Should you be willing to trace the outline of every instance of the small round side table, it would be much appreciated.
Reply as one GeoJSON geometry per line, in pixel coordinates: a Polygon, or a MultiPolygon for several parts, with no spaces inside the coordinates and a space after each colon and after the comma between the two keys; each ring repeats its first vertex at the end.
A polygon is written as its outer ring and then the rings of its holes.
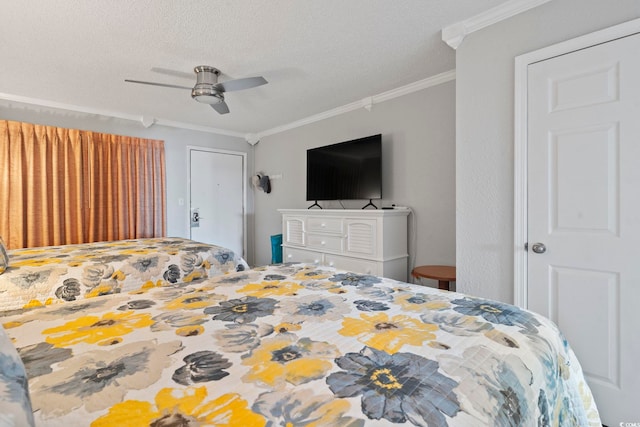
{"type": "Polygon", "coordinates": [[[419,266],[414,268],[410,274],[415,278],[425,278],[438,280],[438,289],[449,290],[450,281],[456,281],[456,270],[455,266],[433,265],[428,265],[424,266],[419,266]]]}

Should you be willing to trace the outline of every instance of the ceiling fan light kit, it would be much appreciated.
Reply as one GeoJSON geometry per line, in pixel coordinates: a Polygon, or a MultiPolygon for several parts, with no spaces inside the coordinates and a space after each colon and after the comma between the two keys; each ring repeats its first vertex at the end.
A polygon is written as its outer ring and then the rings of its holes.
{"type": "Polygon", "coordinates": [[[268,83],[262,76],[237,79],[218,83],[218,78],[221,72],[217,68],[205,65],[195,66],[194,71],[196,75],[196,82],[193,88],[175,85],[160,83],[126,79],[125,82],[142,84],[181,89],[190,89],[192,98],[201,103],[208,104],[220,114],[224,114],[229,113],[229,109],[224,99],[224,92],[241,90],[259,86],[268,83]]]}
{"type": "Polygon", "coordinates": [[[213,87],[218,83],[219,70],[213,67],[203,65],[195,67],[194,70],[196,74],[196,83],[191,93],[192,98],[199,102],[207,104],[216,104],[224,101],[224,98],[220,90],[213,87]]]}

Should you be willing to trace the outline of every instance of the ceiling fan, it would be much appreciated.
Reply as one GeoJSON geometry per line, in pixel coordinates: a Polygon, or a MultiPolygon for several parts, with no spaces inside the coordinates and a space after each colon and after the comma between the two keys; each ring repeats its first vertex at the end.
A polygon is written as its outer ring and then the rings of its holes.
{"type": "Polygon", "coordinates": [[[205,65],[195,66],[196,81],[195,85],[191,87],[160,83],[126,79],[125,82],[191,90],[191,94],[192,98],[201,103],[210,104],[212,108],[220,114],[225,114],[229,113],[229,109],[224,99],[224,93],[227,92],[247,89],[263,85],[269,83],[261,76],[244,78],[218,82],[218,78],[221,72],[216,68],[205,65]]]}

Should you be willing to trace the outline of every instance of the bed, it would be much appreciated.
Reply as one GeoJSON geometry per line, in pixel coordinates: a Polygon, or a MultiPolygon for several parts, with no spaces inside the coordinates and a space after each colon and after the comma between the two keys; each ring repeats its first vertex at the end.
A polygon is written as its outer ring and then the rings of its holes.
{"type": "Polygon", "coordinates": [[[98,245],[95,252],[86,248],[90,260],[81,262],[67,247],[31,253],[31,263],[13,263],[25,254],[10,252],[10,267],[0,278],[3,305],[0,368],[0,425],[83,426],[193,426],[197,425],[246,426],[366,426],[399,424],[425,426],[527,426],[532,425],[601,426],[597,410],[574,353],[555,325],[543,317],[507,304],[378,277],[304,264],[281,264],[249,269],[244,261],[230,251],[193,242],[163,239],[128,244],[132,247],[145,246],[149,250],[124,259],[106,259],[106,252],[127,250],[117,242],[98,245]],[[27,272],[52,266],[35,260],[63,257],[54,267],[64,270],[35,292],[27,285],[24,298],[7,281],[27,272]],[[101,292],[94,289],[102,283],[83,282],[83,271],[108,262],[116,262],[101,292]],[[135,257],[155,254],[163,258],[148,275],[125,268],[135,257]],[[56,290],[72,277],[77,280],[71,293],[56,290]],[[223,262],[214,255],[224,253],[223,262]]]}

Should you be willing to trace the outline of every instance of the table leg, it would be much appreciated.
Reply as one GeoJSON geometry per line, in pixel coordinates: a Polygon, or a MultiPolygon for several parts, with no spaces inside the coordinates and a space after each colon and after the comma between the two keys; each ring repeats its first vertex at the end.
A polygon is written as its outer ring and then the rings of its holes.
{"type": "Polygon", "coordinates": [[[449,282],[447,281],[439,280],[438,283],[438,289],[443,290],[449,290],[449,282]]]}

